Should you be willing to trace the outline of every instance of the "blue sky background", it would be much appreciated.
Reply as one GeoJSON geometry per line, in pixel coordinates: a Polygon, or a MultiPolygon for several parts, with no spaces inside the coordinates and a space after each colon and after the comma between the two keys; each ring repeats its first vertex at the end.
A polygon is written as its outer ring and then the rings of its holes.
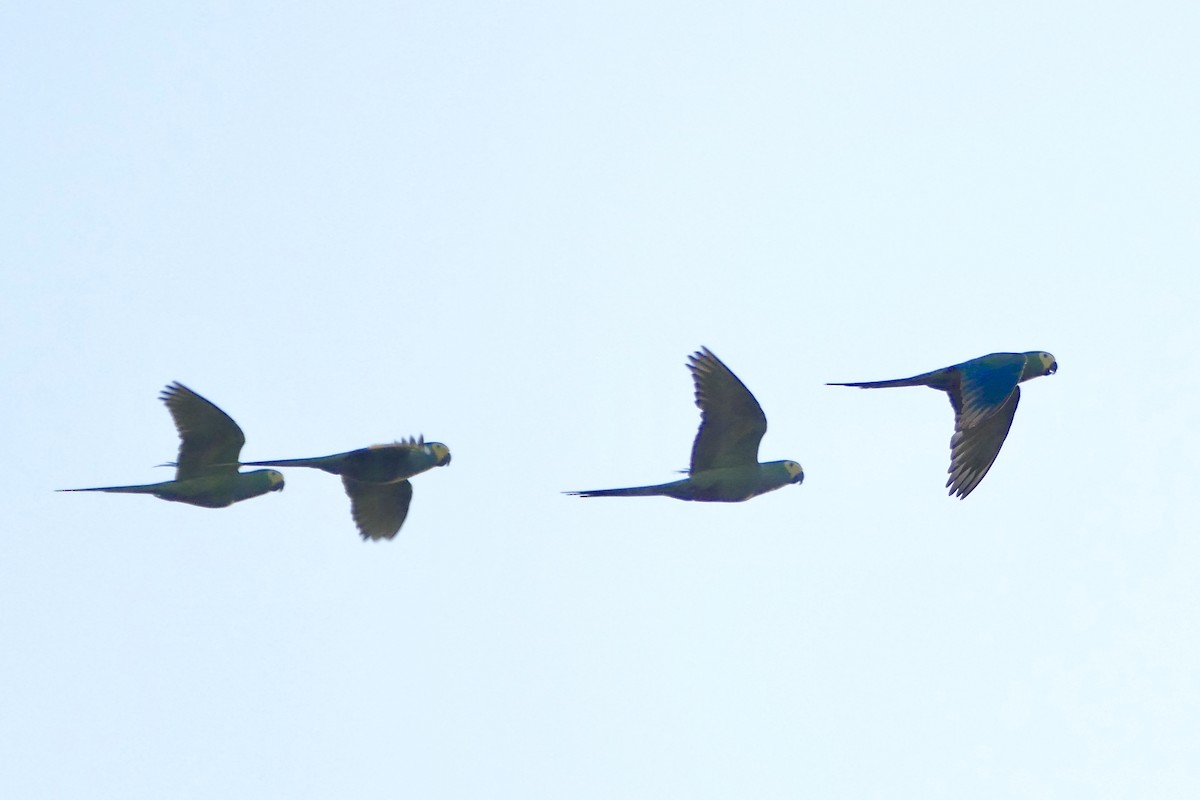
{"type": "Polygon", "coordinates": [[[1194,3],[587,3],[97,4],[15,2],[0,8],[0,243],[6,478],[0,492],[0,795],[37,798],[1194,797],[1200,792],[1200,537],[1197,321],[1200,193],[1199,12],[1194,3]],[[54,494],[52,489],[167,480],[178,440],[157,392],[178,379],[225,409],[246,431],[245,459],[315,456],[419,434],[448,443],[454,463],[417,478],[411,515],[394,542],[360,542],[338,480],[317,471],[288,471],[286,491],[213,512],[136,496],[54,494]],[[667,481],[686,464],[698,420],[684,358],[709,345],[757,395],[771,423],[760,455],[801,461],[807,480],[743,505],[568,498],[560,491],[667,481]],[[1051,350],[1061,372],[1026,385],[1013,430],[991,474],[965,502],[944,496],[952,413],[944,397],[920,388],[867,393],[822,384],[907,376],[996,350],[1051,350]]]}

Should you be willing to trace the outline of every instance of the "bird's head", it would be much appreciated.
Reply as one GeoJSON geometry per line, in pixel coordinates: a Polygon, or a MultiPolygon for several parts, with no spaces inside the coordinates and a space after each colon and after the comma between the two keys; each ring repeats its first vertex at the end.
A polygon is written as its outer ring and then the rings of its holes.
{"type": "Polygon", "coordinates": [[[1030,351],[1023,354],[1025,358],[1025,363],[1018,382],[1023,382],[1037,377],[1054,374],[1058,368],[1057,361],[1052,354],[1042,351],[1030,351]]]}
{"type": "Polygon", "coordinates": [[[789,460],[784,462],[784,467],[790,477],[789,483],[796,484],[802,483],[804,479],[804,473],[800,464],[789,460]]]}
{"type": "Polygon", "coordinates": [[[430,442],[425,445],[425,450],[436,458],[436,466],[443,466],[449,464],[451,460],[451,455],[447,446],[439,442],[430,442]]]}
{"type": "Polygon", "coordinates": [[[1041,368],[1040,375],[1050,375],[1055,374],[1058,368],[1057,362],[1055,358],[1052,354],[1045,352],[1040,352],[1036,354],[1036,359],[1041,368]]]}
{"type": "Polygon", "coordinates": [[[284,477],[279,471],[271,469],[272,470],[266,470],[268,483],[269,487],[268,491],[274,492],[283,490],[285,486],[284,477]]]}

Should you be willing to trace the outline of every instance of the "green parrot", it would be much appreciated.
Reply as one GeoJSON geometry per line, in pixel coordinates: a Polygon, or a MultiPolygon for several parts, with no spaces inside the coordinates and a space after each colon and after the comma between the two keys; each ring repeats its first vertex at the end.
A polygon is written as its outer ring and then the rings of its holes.
{"type": "Polygon", "coordinates": [[[1058,368],[1055,357],[1047,352],[1032,351],[1023,353],[994,353],[941,369],[903,379],[850,383],[832,383],[826,385],[877,388],[912,386],[927,386],[947,393],[955,413],[955,431],[951,440],[951,461],[947,483],[949,494],[964,498],[979,484],[992,466],[1010,429],[1020,397],[1019,383],[1041,376],[1054,374],[1058,368]]]}
{"type": "Polygon", "coordinates": [[[800,484],[805,477],[800,464],[789,460],[758,463],[758,448],[767,428],[767,420],[758,402],[741,381],[707,347],[689,356],[688,366],[695,384],[695,401],[702,413],[702,420],[693,445],[688,478],[659,485],[615,489],[575,491],[566,494],[584,497],[622,496],[666,496],[682,500],[709,502],[740,502],[790,484],[800,484]]]}
{"type": "Polygon", "coordinates": [[[309,467],[340,475],[346,492],[352,503],[352,516],[364,540],[391,539],[397,534],[405,519],[412,497],[412,486],[408,479],[432,468],[450,463],[451,457],[448,447],[440,442],[425,442],[423,437],[382,445],[377,445],[327,456],[314,458],[243,462],[243,466],[309,467]]]}
{"type": "Polygon", "coordinates": [[[283,476],[276,470],[258,470],[246,473],[238,472],[237,460],[245,439],[243,432],[231,418],[211,402],[176,381],[165,388],[160,398],[167,406],[174,420],[181,441],[177,461],[166,466],[177,466],[175,480],[155,484],[60,490],[65,491],[95,491],[121,493],[150,494],[162,499],[209,508],[218,508],[285,488],[283,476]]]}

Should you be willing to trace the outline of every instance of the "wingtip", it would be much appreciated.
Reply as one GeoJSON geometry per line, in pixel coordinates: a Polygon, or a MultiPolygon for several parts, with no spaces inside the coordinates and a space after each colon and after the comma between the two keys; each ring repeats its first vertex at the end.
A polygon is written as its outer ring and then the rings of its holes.
{"type": "Polygon", "coordinates": [[[694,370],[700,367],[707,361],[720,361],[707,346],[701,346],[698,350],[688,355],[688,360],[686,366],[690,369],[694,370]]]}
{"type": "Polygon", "coordinates": [[[160,392],[160,398],[164,401],[181,392],[190,392],[191,390],[179,381],[175,380],[168,383],[160,392]]]}
{"type": "Polygon", "coordinates": [[[945,485],[948,489],[948,496],[954,497],[955,495],[960,500],[965,499],[974,489],[978,484],[969,487],[964,490],[962,486],[954,485],[954,478],[950,478],[945,485]]]}

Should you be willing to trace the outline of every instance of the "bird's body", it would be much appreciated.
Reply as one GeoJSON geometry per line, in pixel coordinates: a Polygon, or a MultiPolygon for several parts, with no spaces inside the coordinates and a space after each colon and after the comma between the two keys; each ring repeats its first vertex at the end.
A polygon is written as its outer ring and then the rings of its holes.
{"type": "Polygon", "coordinates": [[[789,461],[778,461],[751,466],[719,468],[692,473],[685,479],[658,485],[615,489],[582,491],[570,493],[583,497],[620,496],[666,496],[681,500],[707,502],[740,502],[798,481],[794,478],[802,473],[794,471],[799,466],[789,461]]]}
{"type": "Polygon", "coordinates": [[[274,470],[258,470],[239,474],[232,480],[225,476],[208,476],[141,485],[88,488],[60,490],[70,492],[96,492],[150,494],[167,501],[180,502],[206,508],[220,508],[282,488],[282,476],[274,470]]]}
{"type": "Polygon", "coordinates": [[[767,428],[766,417],[757,401],[741,381],[707,347],[690,356],[688,366],[694,380],[697,406],[702,410],[702,421],[693,444],[690,468],[687,478],[659,485],[612,489],[574,491],[567,494],[585,497],[640,496],[666,496],[681,500],[705,502],[740,502],[803,480],[803,470],[797,462],[788,460],[758,463],[758,448],[767,428]]]}
{"type": "Polygon", "coordinates": [[[423,437],[382,445],[377,445],[322,457],[248,462],[242,462],[246,466],[268,466],[313,468],[341,476],[344,488],[352,503],[352,515],[363,539],[391,539],[397,534],[405,519],[412,499],[412,486],[408,479],[432,468],[450,463],[451,457],[448,448],[440,442],[424,442],[423,437]]]}
{"type": "Polygon", "coordinates": [[[283,490],[283,476],[274,469],[257,470],[245,473],[238,472],[237,459],[245,440],[243,432],[231,418],[212,403],[179,383],[167,385],[161,396],[173,417],[181,440],[177,462],[175,480],[151,484],[60,490],[70,492],[96,492],[149,494],[165,500],[209,508],[220,508],[273,491],[283,490]]]}
{"type": "Polygon", "coordinates": [[[243,466],[305,467],[318,469],[328,473],[349,477],[362,482],[386,484],[405,480],[432,468],[449,463],[450,457],[448,448],[440,442],[427,442],[410,439],[390,444],[376,445],[322,457],[248,462],[243,462],[243,466]]]}
{"type": "Polygon", "coordinates": [[[1058,365],[1053,355],[1041,350],[1022,353],[995,353],[908,378],[880,381],[828,384],[864,388],[881,388],[925,386],[947,393],[955,412],[955,432],[951,440],[952,458],[946,485],[952,493],[964,499],[982,480],[992,466],[1010,429],[1020,397],[1019,383],[1057,372],[1058,365]]]}

